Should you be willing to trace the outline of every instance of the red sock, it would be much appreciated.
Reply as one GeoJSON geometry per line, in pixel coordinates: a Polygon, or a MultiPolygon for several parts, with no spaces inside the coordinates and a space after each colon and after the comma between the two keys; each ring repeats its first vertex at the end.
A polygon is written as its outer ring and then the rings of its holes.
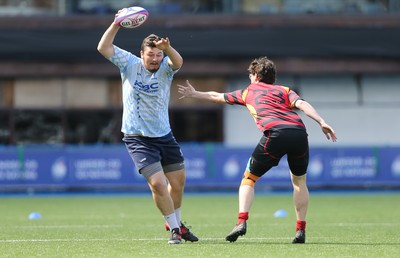
{"type": "Polygon", "coordinates": [[[244,222],[248,220],[248,212],[239,212],[238,217],[238,222],[237,224],[244,222]]]}
{"type": "Polygon", "coordinates": [[[306,227],[306,221],[297,220],[296,225],[296,231],[301,230],[305,231],[306,227]]]}

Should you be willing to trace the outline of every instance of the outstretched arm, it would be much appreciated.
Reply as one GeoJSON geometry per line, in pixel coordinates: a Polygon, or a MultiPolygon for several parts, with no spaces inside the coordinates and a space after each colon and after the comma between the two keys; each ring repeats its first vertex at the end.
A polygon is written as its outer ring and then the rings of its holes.
{"type": "MultiPolygon", "coordinates": [[[[113,22],[112,23],[103,35],[98,44],[97,50],[105,57],[108,58],[113,57],[114,53],[113,43],[116,35],[119,30],[119,25],[118,25],[113,22]]],[[[115,18],[116,17],[125,9],[121,9],[115,14],[115,18]]]]}
{"type": "Polygon", "coordinates": [[[169,61],[168,63],[170,67],[174,70],[180,69],[183,64],[183,59],[182,57],[177,50],[176,50],[171,46],[168,36],[166,39],[162,38],[159,41],[155,42],[156,47],[164,51],[165,54],[169,57],[169,61]]]}
{"type": "Polygon", "coordinates": [[[188,80],[186,80],[186,86],[178,84],[178,92],[183,95],[179,98],[181,99],[186,97],[191,98],[201,99],[202,100],[206,100],[211,102],[224,104],[226,102],[224,98],[224,93],[220,93],[213,91],[204,92],[198,91],[192,86],[188,80]]]}
{"type": "Polygon", "coordinates": [[[297,108],[303,111],[306,115],[314,120],[320,125],[323,132],[328,140],[332,139],[333,142],[336,142],[337,139],[336,134],[332,128],[327,124],[317,112],[312,105],[307,102],[303,100],[297,100],[295,104],[297,108]]]}

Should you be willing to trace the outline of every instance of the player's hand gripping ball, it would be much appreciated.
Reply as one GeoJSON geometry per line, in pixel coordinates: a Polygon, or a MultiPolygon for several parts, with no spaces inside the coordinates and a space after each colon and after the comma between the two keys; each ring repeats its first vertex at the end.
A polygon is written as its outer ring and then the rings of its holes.
{"type": "Polygon", "coordinates": [[[136,28],[142,25],[147,19],[149,15],[149,12],[145,9],[141,7],[137,6],[136,6],[125,8],[117,14],[115,18],[114,23],[118,24],[121,27],[132,29],[132,28],[136,28]]]}

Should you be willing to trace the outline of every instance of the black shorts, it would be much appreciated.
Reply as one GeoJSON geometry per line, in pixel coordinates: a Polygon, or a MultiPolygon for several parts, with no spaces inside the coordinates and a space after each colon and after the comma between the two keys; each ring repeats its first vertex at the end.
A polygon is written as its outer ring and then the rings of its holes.
{"type": "Polygon", "coordinates": [[[297,129],[281,129],[277,130],[271,130],[265,131],[263,136],[254,150],[248,166],[249,171],[256,176],[261,176],[273,167],[278,165],[281,158],[285,155],[287,155],[287,160],[291,171],[294,175],[299,176],[306,174],[309,160],[309,154],[308,135],[306,131],[297,129]]]}
{"type": "Polygon", "coordinates": [[[171,131],[170,133],[164,136],[155,138],[139,136],[134,136],[124,137],[123,140],[130,155],[139,173],[141,169],[158,162],[160,162],[165,172],[176,170],[177,167],[182,168],[184,167],[184,158],[180,147],[173,135],[171,131]]]}

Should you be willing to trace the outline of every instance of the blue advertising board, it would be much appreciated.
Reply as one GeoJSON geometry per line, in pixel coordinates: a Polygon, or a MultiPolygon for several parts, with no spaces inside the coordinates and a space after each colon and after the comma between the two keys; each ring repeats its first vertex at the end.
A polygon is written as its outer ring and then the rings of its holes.
{"type": "Polygon", "coordinates": [[[389,147],[385,148],[381,148],[378,154],[377,175],[378,181],[379,181],[389,186],[393,185],[396,186],[400,185],[400,148],[389,147]]]}
{"type": "MultiPolygon", "coordinates": [[[[7,188],[20,187],[76,187],[147,187],[146,181],[137,171],[132,161],[123,145],[106,145],[102,146],[8,146],[0,148],[0,191],[7,188]]],[[[400,147],[341,147],[339,148],[311,148],[307,178],[309,186],[326,187],[340,187],[391,186],[400,187],[400,147]]],[[[195,144],[191,145],[182,145],[182,150],[185,157],[186,175],[186,188],[195,187],[235,187],[239,186],[243,173],[253,149],[249,148],[230,148],[216,144],[195,144]]],[[[285,155],[277,167],[273,168],[258,181],[256,186],[263,187],[290,187],[290,172],[285,155]]]]}
{"type": "Polygon", "coordinates": [[[141,175],[133,176],[137,173],[132,162],[124,147],[119,146],[97,147],[75,147],[71,146],[61,147],[46,147],[29,146],[25,147],[14,147],[4,148],[0,150],[0,186],[63,186],[67,187],[92,186],[127,186],[146,183],[145,179],[141,175]]]}

